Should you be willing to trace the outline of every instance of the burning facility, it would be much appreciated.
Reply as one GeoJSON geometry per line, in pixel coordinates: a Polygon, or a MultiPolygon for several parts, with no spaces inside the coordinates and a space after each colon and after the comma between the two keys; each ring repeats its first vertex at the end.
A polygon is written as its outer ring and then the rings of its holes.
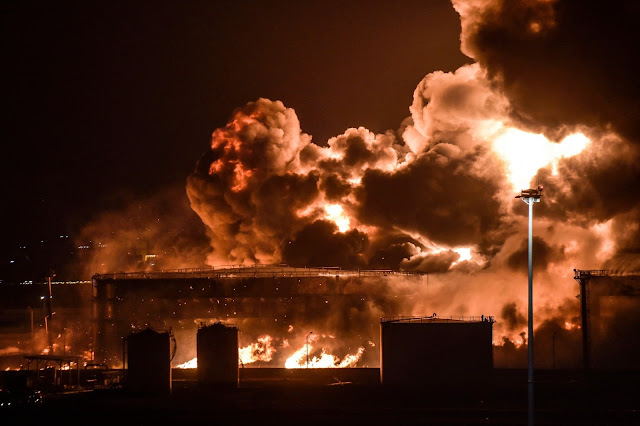
{"type": "Polygon", "coordinates": [[[196,357],[196,335],[207,331],[201,327],[222,321],[239,324],[240,346],[250,345],[245,348],[244,365],[257,361],[259,365],[283,367],[288,361],[288,367],[307,365],[308,361],[281,358],[295,351],[294,345],[305,343],[303,335],[315,331],[306,342],[307,348],[322,338],[322,353],[312,351],[312,366],[333,366],[334,360],[325,365],[320,361],[332,356],[324,351],[332,348],[355,356],[366,365],[377,367],[379,362],[376,346],[379,316],[400,314],[403,306],[423,283],[424,275],[386,270],[345,270],[337,268],[294,268],[281,265],[260,265],[256,266],[94,275],[93,282],[94,357],[95,361],[118,366],[122,357],[122,338],[132,330],[150,326],[157,329],[172,330],[176,337],[178,349],[177,364],[196,357]],[[393,294],[392,301],[387,300],[387,287],[400,279],[408,284],[408,291],[393,294]]]}

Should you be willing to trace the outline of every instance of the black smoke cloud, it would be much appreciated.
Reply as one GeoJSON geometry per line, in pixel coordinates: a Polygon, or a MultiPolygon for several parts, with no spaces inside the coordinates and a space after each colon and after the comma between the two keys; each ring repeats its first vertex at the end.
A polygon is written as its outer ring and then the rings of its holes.
{"type": "Polygon", "coordinates": [[[188,178],[187,191],[192,207],[208,227],[213,251],[208,260],[213,264],[236,263],[273,263],[280,259],[279,245],[312,221],[297,215],[296,210],[310,205],[317,196],[317,173],[298,173],[300,151],[309,143],[310,137],[302,133],[295,112],[281,103],[261,99],[236,110],[226,127],[216,130],[212,136],[211,149],[200,160],[194,172],[188,178]]]}
{"type": "Polygon", "coordinates": [[[460,256],[459,254],[451,250],[447,250],[436,254],[414,256],[407,260],[406,259],[401,263],[401,267],[405,270],[412,271],[421,271],[429,273],[445,273],[450,270],[452,265],[459,260],[460,256]]]}
{"type": "Polygon", "coordinates": [[[511,302],[506,304],[502,307],[501,314],[501,318],[505,323],[508,329],[512,331],[517,329],[518,327],[522,328],[526,324],[526,320],[525,316],[521,313],[517,311],[517,306],[515,302],[511,302]]]}
{"type": "MultiPolygon", "coordinates": [[[[383,265],[396,270],[402,265],[412,270],[445,271],[457,260],[450,248],[461,245],[477,245],[483,254],[494,252],[505,236],[502,226],[505,218],[496,195],[506,182],[495,155],[476,141],[469,141],[468,129],[448,129],[451,141],[428,144],[409,144],[393,130],[377,135],[363,128],[353,128],[327,142],[326,146],[316,145],[302,132],[295,112],[278,101],[260,99],[235,111],[226,127],[216,130],[212,136],[211,149],[205,153],[188,179],[187,190],[192,206],[209,229],[213,252],[208,259],[213,263],[272,263],[285,262],[294,266],[320,266],[333,265],[355,268],[383,265]],[[425,238],[432,244],[444,246],[432,249],[419,240],[425,238]],[[448,248],[448,255],[435,255],[448,248]]],[[[455,82],[460,79],[465,85],[471,85],[470,78],[478,72],[475,68],[452,76],[431,78],[416,95],[424,100],[426,95],[438,99],[429,86],[429,81],[446,81],[436,92],[448,99],[443,105],[451,109],[452,98],[467,106],[488,95],[484,85],[466,95],[455,82]]],[[[417,121],[423,122],[440,113],[436,109],[415,109],[417,121]]],[[[415,125],[409,139],[424,137],[415,135],[425,129],[415,125]]]]}
{"type": "Polygon", "coordinates": [[[614,136],[607,136],[592,140],[591,148],[573,157],[565,159],[559,163],[557,175],[553,175],[548,168],[539,170],[537,178],[540,182],[545,182],[545,190],[549,195],[540,206],[539,210],[541,214],[556,220],[570,220],[577,223],[590,224],[606,221],[618,215],[627,214],[638,207],[638,198],[633,196],[640,178],[640,149],[614,136]]]}
{"type": "Polygon", "coordinates": [[[471,153],[459,155],[455,146],[439,144],[411,164],[394,173],[375,170],[367,171],[357,194],[359,202],[358,217],[363,223],[388,228],[395,227],[429,236],[433,241],[451,246],[478,244],[484,247],[492,247],[492,237],[501,224],[499,212],[499,202],[491,196],[497,192],[496,182],[500,179],[473,175],[472,166],[482,154],[481,149],[471,153]]]}
{"type": "MultiPolygon", "coordinates": [[[[541,238],[535,235],[532,240],[532,249],[535,254],[535,262],[532,267],[534,271],[546,270],[548,265],[551,263],[559,263],[564,259],[563,247],[552,247],[541,238]]],[[[507,259],[507,263],[510,268],[514,270],[524,270],[528,268],[528,239],[524,238],[519,249],[511,254],[507,259]]]]}
{"type": "MultiPolygon", "coordinates": [[[[569,133],[581,131],[591,139],[591,145],[577,156],[561,160],[554,174],[548,167],[539,171],[536,181],[545,183],[547,196],[538,209],[541,215],[557,220],[572,222],[584,227],[613,222],[616,228],[631,229],[638,221],[638,198],[633,196],[640,181],[640,107],[637,102],[640,89],[637,79],[640,69],[640,58],[634,54],[640,34],[640,7],[636,1],[604,2],[582,2],[567,0],[514,2],[492,0],[480,1],[453,0],[454,7],[460,14],[462,23],[461,50],[481,66],[492,86],[509,98],[509,118],[521,128],[544,134],[556,142],[569,133]]],[[[617,268],[637,268],[638,262],[633,258],[636,251],[621,234],[614,234],[616,251],[604,264],[617,268]]]]}
{"type": "Polygon", "coordinates": [[[284,263],[295,266],[337,266],[343,268],[358,268],[366,265],[366,261],[362,256],[369,243],[367,235],[354,229],[343,233],[338,232],[337,225],[323,220],[318,220],[306,226],[294,236],[293,240],[285,244],[282,252],[284,263]]]}
{"type": "MultiPolygon", "coordinates": [[[[406,118],[394,129],[378,134],[358,126],[325,141],[315,141],[302,130],[296,111],[279,101],[260,98],[233,111],[227,124],[213,132],[210,144],[187,179],[186,194],[168,193],[132,201],[129,208],[103,214],[85,228],[78,244],[88,240],[101,243],[100,255],[83,262],[88,273],[151,268],[142,255],[160,253],[156,269],[221,264],[287,263],[296,266],[402,269],[433,274],[431,287],[412,287],[402,306],[394,300],[403,283],[391,288],[368,288],[369,302],[340,309],[357,319],[353,328],[362,335],[376,332],[378,314],[491,314],[496,316],[496,342],[501,345],[502,362],[522,362],[526,339],[523,321],[526,275],[525,236],[527,211],[507,177],[506,160],[493,151],[492,142],[508,128],[540,133],[557,142],[570,133],[583,132],[591,142],[581,153],[541,168],[533,179],[545,184],[544,197],[535,208],[536,321],[546,353],[553,336],[569,345],[575,343],[577,306],[572,268],[631,270],[640,268],[640,199],[635,196],[640,179],[640,140],[636,50],[640,7],[634,2],[599,3],[558,0],[550,1],[452,0],[462,22],[461,50],[476,61],[453,72],[433,71],[418,83],[406,118]],[[187,220],[195,212],[201,222],[187,220]]],[[[331,323],[332,333],[345,329],[345,318],[310,318],[308,327],[331,323]]],[[[522,147],[522,156],[535,154],[522,147]]]]}
{"type": "Polygon", "coordinates": [[[489,79],[503,90],[510,101],[513,115],[524,123],[548,134],[557,134],[565,128],[583,125],[596,128],[610,128],[637,144],[640,133],[640,107],[636,101],[640,93],[637,76],[640,71],[640,60],[635,53],[640,35],[640,7],[636,1],[630,0],[614,2],[584,2],[568,0],[514,2],[492,0],[478,1],[452,0],[462,19],[462,52],[476,60],[488,73],[489,79]]]}
{"type": "MultiPolygon", "coordinates": [[[[581,153],[540,169],[535,178],[546,185],[543,202],[535,206],[539,225],[534,243],[536,276],[541,278],[537,325],[546,324],[548,331],[576,313],[574,291],[566,282],[577,262],[589,262],[589,269],[614,264],[624,269],[636,266],[639,201],[631,195],[640,180],[637,93],[638,58],[634,55],[637,33],[638,7],[626,1],[613,7],[602,4],[587,7],[575,1],[533,1],[523,2],[454,0],[454,8],[461,14],[463,51],[477,62],[450,72],[433,71],[417,84],[407,117],[397,128],[376,134],[360,126],[326,141],[315,141],[302,130],[296,112],[279,101],[260,98],[233,111],[227,125],[212,132],[211,143],[187,179],[186,192],[191,206],[206,228],[210,248],[199,251],[209,265],[287,263],[294,266],[337,266],[345,268],[383,268],[425,272],[443,276],[432,304],[406,305],[404,313],[417,314],[450,309],[449,314],[469,314],[472,309],[498,311],[497,340],[521,350],[523,293],[512,284],[525,276],[523,235],[526,228],[526,210],[515,196],[506,168],[508,162],[493,150],[493,140],[510,128],[544,134],[555,142],[578,130],[588,136],[591,144],[581,153]],[[572,301],[572,309],[558,308],[572,301]]],[[[391,293],[385,291],[372,309],[361,306],[354,312],[366,322],[374,313],[403,311],[390,302],[391,293]]]]}

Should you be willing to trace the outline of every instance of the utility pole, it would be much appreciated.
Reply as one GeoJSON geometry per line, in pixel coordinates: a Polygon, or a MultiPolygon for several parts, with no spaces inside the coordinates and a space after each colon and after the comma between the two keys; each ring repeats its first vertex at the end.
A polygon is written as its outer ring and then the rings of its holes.
{"type": "Polygon", "coordinates": [[[532,286],[533,282],[532,261],[533,217],[533,204],[541,200],[543,186],[541,185],[534,189],[526,189],[521,191],[521,193],[514,198],[520,198],[529,206],[528,225],[528,317],[528,426],[534,426],[534,393],[533,370],[533,348],[534,344],[533,333],[533,293],[532,286]]]}
{"type": "Polygon", "coordinates": [[[48,300],[47,307],[46,326],[48,340],[49,350],[49,354],[52,355],[54,350],[52,333],[51,326],[51,321],[53,313],[52,306],[52,277],[55,276],[55,272],[52,270],[47,278],[48,282],[48,300]]]}

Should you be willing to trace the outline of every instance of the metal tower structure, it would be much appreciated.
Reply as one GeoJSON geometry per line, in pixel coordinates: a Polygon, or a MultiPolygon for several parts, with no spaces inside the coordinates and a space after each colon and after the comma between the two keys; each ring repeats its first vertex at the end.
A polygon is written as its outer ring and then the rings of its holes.
{"type": "Polygon", "coordinates": [[[640,297],[640,286],[637,278],[640,277],[640,271],[627,271],[623,272],[610,270],[586,270],[574,269],[574,279],[580,284],[580,303],[581,319],[583,362],[583,368],[587,373],[592,367],[592,349],[591,310],[593,298],[598,298],[606,295],[613,296],[640,297]],[[597,288],[592,288],[591,281],[595,278],[601,278],[600,282],[597,288]]]}

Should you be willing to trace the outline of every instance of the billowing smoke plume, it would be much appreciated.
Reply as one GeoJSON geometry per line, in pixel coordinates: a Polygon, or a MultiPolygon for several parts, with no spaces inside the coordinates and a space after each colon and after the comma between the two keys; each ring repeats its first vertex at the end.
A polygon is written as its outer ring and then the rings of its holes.
{"type": "Polygon", "coordinates": [[[622,232],[612,232],[617,253],[606,265],[620,269],[637,268],[640,264],[631,258],[638,254],[638,247],[629,241],[629,235],[638,235],[639,202],[634,193],[640,178],[640,107],[636,101],[640,90],[637,80],[640,62],[633,53],[639,37],[640,8],[637,2],[622,1],[612,5],[602,1],[587,5],[572,1],[536,1],[518,2],[453,0],[454,6],[461,16],[463,53],[475,59],[486,72],[491,83],[508,97],[510,104],[510,117],[529,130],[543,133],[556,140],[577,129],[588,132],[592,142],[591,147],[580,155],[562,162],[556,175],[551,175],[547,169],[540,170],[539,179],[547,185],[549,197],[540,207],[541,213],[553,219],[569,220],[584,226],[609,223],[622,232]]]}
{"type": "MultiPolygon", "coordinates": [[[[433,71],[418,82],[406,119],[395,128],[377,134],[363,127],[349,129],[326,141],[316,141],[302,130],[295,110],[279,101],[260,98],[233,111],[227,125],[213,132],[210,145],[187,180],[185,200],[183,188],[136,201],[122,211],[108,212],[86,227],[77,245],[90,241],[97,249],[84,263],[83,275],[99,272],[231,264],[288,264],[292,266],[399,269],[430,274],[419,287],[401,281],[392,286],[373,286],[370,298],[360,306],[336,310],[349,313],[346,318],[311,318],[279,337],[280,344],[302,342],[307,331],[325,325],[344,353],[353,353],[375,334],[380,315],[494,315],[497,365],[522,366],[526,360],[527,207],[513,196],[526,187],[544,183],[543,201],[535,205],[534,238],[536,361],[545,365],[573,366],[580,362],[578,286],[573,279],[573,269],[640,270],[640,198],[636,196],[640,175],[640,138],[637,76],[639,72],[637,49],[640,7],[633,1],[599,4],[559,0],[452,0],[461,20],[461,51],[475,61],[452,72],[433,71]],[[355,345],[340,335],[352,333],[355,345]],[[557,352],[557,360],[549,357],[551,347],[557,352]],[[191,221],[194,211],[202,222],[191,221]]],[[[276,330],[263,324],[245,332],[244,345],[276,330]]],[[[621,321],[614,315],[610,322],[618,327],[638,321],[621,321]]],[[[370,359],[377,349],[366,349],[364,359],[370,359]]]]}
{"type": "Polygon", "coordinates": [[[237,110],[227,126],[214,132],[210,150],[201,159],[188,181],[187,191],[193,207],[210,229],[213,252],[210,257],[211,263],[288,263],[295,266],[323,266],[364,267],[376,264],[398,269],[403,261],[407,267],[425,271],[447,271],[459,258],[449,250],[454,247],[474,246],[482,256],[494,253],[504,240],[508,216],[497,195],[505,191],[507,183],[501,161],[491,150],[482,135],[487,121],[505,117],[505,99],[491,92],[478,66],[468,66],[453,74],[436,73],[426,77],[416,91],[412,114],[398,130],[377,135],[363,128],[353,128],[321,145],[314,144],[309,136],[301,132],[297,115],[280,102],[261,99],[237,110]]]}
{"type": "Polygon", "coordinates": [[[315,142],[301,130],[295,111],[279,102],[261,98],[236,110],[226,126],[213,132],[211,146],[188,179],[187,191],[192,207],[208,227],[211,243],[210,263],[285,263],[295,266],[337,266],[349,268],[392,268],[433,273],[434,287],[421,291],[422,301],[406,307],[406,315],[444,309],[455,315],[490,310],[497,317],[498,340],[505,338],[504,351],[526,341],[524,318],[526,271],[526,206],[513,196],[527,185],[545,183],[544,201],[536,206],[535,255],[537,324],[558,338],[575,339],[577,310],[572,268],[639,269],[640,203],[635,189],[640,179],[640,141],[636,44],[640,9],[634,1],[586,6],[580,2],[547,0],[516,2],[493,0],[453,0],[462,22],[461,50],[477,62],[450,73],[437,71],[427,75],[417,86],[409,116],[396,128],[377,135],[360,126],[328,140],[315,142]]]}

